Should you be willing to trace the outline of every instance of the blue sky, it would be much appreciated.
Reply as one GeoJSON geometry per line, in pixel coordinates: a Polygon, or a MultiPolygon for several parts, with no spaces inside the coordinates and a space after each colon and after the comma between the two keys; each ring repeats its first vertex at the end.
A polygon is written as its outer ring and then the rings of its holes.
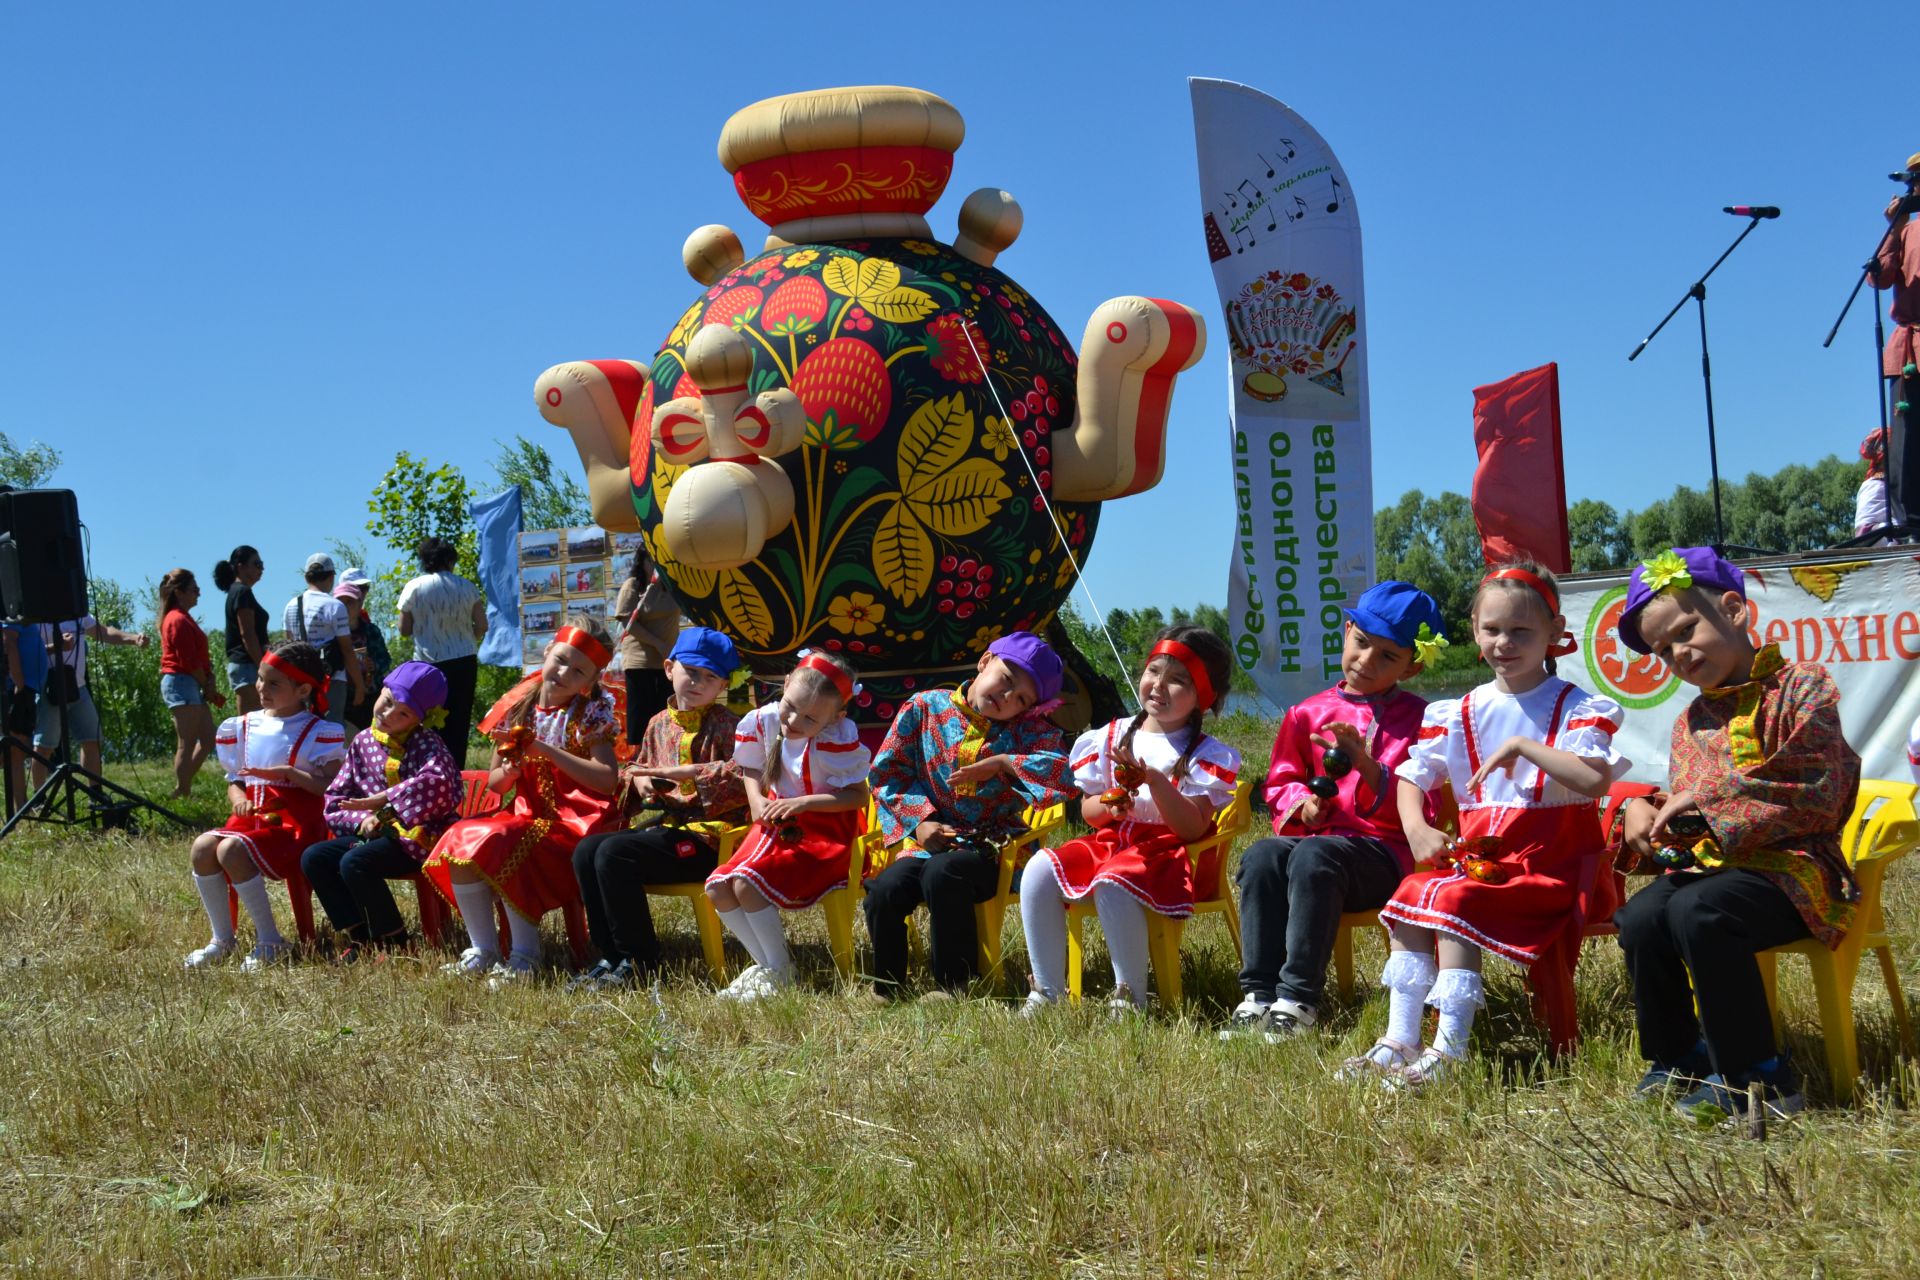
{"type": "MultiPolygon", "coordinates": [[[[133,586],[182,563],[204,574],[237,541],[262,547],[273,596],[291,595],[303,555],[332,538],[363,539],[366,495],[400,448],[487,478],[495,441],[523,432],[572,460],[567,439],[534,412],[533,378],[564,358],[648,357],[696,290],[678,261],[686,232],[708,221],[753,229],[713,151],[726,116],[760,96],[837,84],[907,83],[943,94],[966,116],[968,134],[934,230],[949,239],[960,197],[980,185],[1005,186],[1024,204],[1026,232],[999,263],[1076,336],[1099,301],[1125,292],[1170,297],[1218,313],[1201,235],[1187,75],[1237,79],[1291,103],[1334,145],[1351,177],[1365,236],[1377,498],[1471,484],[1471,387],[1553,359],[1561,363],[1569,493],[1634,507],[1707,475],[1695,326],[1683,316],[1632,366],[1624,357],[1741,227],[1723,204],[1782,205],[1712,280],[1709,305],[1722,465],[1731,477],[1852,449],[1874,421],[1870,314],[1859,305],[1832,351],[1818,346],[1879,229],[1892,171],[1920,144],[1890,58],[1869,59],[1893,11],[1885,6],[1673,5],[1604,15],[1591,6],[856,5],[760,5],[111,5],[7,6],[0,20],[0,155],[11,190],[0,206],[0,431],[56,445],[92,535],[94,572],[133,586]]],[[[1160,488],[1108,509],[1087,574],[1101,608],[1225,601],[1231,538],[1224,345],[1215,323],[1209,352],[1175,394],[1172,457],[1160,488]]]]}

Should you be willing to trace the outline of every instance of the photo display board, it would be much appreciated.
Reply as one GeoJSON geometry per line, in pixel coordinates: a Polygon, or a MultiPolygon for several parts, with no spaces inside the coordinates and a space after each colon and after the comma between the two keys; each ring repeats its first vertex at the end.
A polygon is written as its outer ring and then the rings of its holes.
{"type": "Polygon", "coordinates": [[[595,619],[611,633],[619,632],[614,610],[620,585],[635,550],[643,545],[643,535],[637,532],[612,532],[593,526],[521,532],[518,545],[519,601],[523,666],[529,671],[539,666],[548,643],[569,614],[581,614],[595,619]]]}

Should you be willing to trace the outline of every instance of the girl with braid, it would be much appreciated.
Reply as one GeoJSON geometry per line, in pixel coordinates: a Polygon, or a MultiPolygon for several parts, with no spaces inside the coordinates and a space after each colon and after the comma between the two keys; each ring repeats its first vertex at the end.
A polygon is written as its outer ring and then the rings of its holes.
{"type": "Polygon", "coordinates": [[[1209,834],[1215,812],[1231,801],[1241,761],[1236,750],[1203,731],[1204,716],[1224,705],[1231,673],[1231,652],[1223,640],[1199,626],[1177,625],[1164,631],[1152,646],[1138,685],[1139,714],[1081,735],[1069,753],[1085,820],[1095,831],[1037,855],[1021,878],[1021,910],[1032,971],[1032,990],[1024,1013],[1032,1014],[1061,999],[1065,990],[1066,906],[1092,897],[1108,942],[1116,983],[1110,1007],[1118,1017],[1144,1006],[1149,965],[1146,910],[1176,919],[1191,916],[1194,900],[1219,894],[1221,852],[1207,854],[1196,873],[1185,847],[1209,834]]]}

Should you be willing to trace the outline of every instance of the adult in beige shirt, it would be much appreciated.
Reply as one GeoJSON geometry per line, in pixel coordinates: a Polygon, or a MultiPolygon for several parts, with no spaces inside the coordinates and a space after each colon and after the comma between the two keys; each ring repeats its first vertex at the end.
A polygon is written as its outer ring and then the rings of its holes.
{"type": "Polygon", "coordinates": [[[623,581],[616,600],[619,657],[623,668],[626,692],[626,730],[629,743],[640,745],[648,722],[667,706],[672,690],[662,664],[678,637],[680,608],[658,577],[653,563],[644,550],[636,549],[627,578],[623,581]]]}

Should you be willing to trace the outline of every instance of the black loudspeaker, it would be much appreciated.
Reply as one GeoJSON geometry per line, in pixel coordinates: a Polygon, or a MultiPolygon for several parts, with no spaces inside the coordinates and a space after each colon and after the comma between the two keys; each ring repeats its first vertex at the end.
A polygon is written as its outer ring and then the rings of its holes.
{"type": "Polygon", "coordinates": [[[88,612],[88,597],[76,498],[70,489],[0,491],[0,616],[11,622],[57,622],[80,618],[88,612]]]}

